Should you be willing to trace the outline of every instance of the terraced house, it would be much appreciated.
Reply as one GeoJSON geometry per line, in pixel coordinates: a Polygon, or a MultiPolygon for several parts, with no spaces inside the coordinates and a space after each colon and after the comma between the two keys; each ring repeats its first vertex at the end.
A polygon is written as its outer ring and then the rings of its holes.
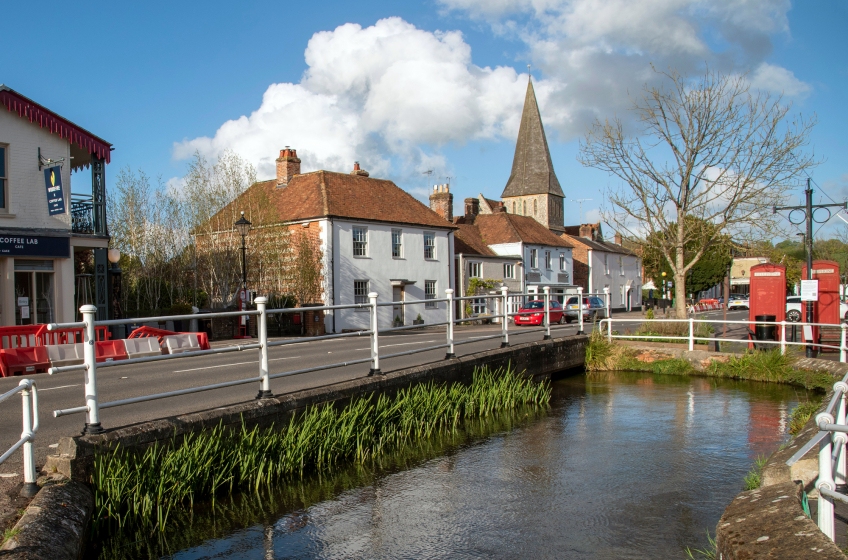
{"type": "MultiPolygon", "coordinates": [[[[379,307],[378,318],[380,327],[411,323],[420,315],[425,323],[445,320],[445,303],[426,303],[428,299],[444,298],[445,289],[452,287],[454,268],[454,232],[457,228],[390,181],[372,177],[356,163],[349,174],[323,170],[302,173],[296,150],[286,148],[279,153],[276,178],[254,184],[218,214],[226,217],[249,208],[266,214],[261,221],[261,229],[250,242],[259,253],[277,236],[308,233],[321,255],[320,295],[314,303],[333,305],[368,303],[368,293],[376,292],[381,302],[419,300],[422,304],[407,307],[398,305],[379,307]]],[[[325,332],[368,329],[368,310],[348,309],[328,312],[324,318],[325,332]]],[[[228,217],[221,224],[232,224],[228,217]]],[[[296,251],[296,243],[290,249],[296,251]]]]}
{"type": "Polygon", "coordinates": [[[109,242],[106,218],[106,165],[110,162],[111,144],[13,89],[0,84],[0,323],[4,326],[76,321],[78,307],[84,304],[96,304],[98,320],[110,318],[115,305],[110,305],[109,286],[111,282],[107,250],[109,242]],[[75,178],[80,193],[71,193],[71,172],[91,168],[90,183],[84,176],[75,178]]]}

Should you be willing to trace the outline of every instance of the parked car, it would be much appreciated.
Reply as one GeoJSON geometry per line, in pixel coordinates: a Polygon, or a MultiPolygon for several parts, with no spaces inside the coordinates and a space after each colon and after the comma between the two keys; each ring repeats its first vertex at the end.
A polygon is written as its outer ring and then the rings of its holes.
{"type": "MultiPolygon", "coordinates": [[[[544,325],[545,303],[543,300],[532,300],[527,302],[518,310],[518,314],[514,316],[514,324],[518,326],[521,325],[544,325]]],[[[557,301],[551,298],[550,305],[550,323],[563,323],[563,310],[562,305],[557,301]]]]}
{"type": "MultiPolygon", "coordinates": [[[[805,305],[801,300],[800,296],[788,296],[786,302],[786,320],[790,322],[801,322],[805,312],[805,305]]],[[[842,301],[840,303],[840,315],[844,320],[848,320],[848,302],[842,301]]]]}
{"type": "MultiPolygon", "coordinates": [[[[583,312],[584,320],[593,321],[602,318],[606,315],[606,309],[603,299],[593,296],[583,297],[583,312]]],[[[578,296],[572,296],[566,301],[565,308],[565,320],[568,324],[578,319],[578,296]]]]}
{"type": "Polygon", "coordinates": [[[728,311],[735,309],[749,309],[749,299],[747,295],[741,294],[730,294],[727,306],[728,311]]]}

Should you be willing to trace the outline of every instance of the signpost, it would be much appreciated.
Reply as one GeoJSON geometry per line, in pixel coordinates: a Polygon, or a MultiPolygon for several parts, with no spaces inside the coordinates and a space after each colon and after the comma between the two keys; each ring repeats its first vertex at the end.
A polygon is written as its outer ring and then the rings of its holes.
{"type": "Polygon", "coordinates": [[[52,216],[66,213],[65,206],[61,175],[61,167],[53,167],[44,169],[48,208],[49,215],[52,216]]]}
{"type": "Polygon", "coordinates": [[[810,280],[805,280],[801,279],[801,301],[806,302],[814,302],[818,301],[818,279],[810,280]]]}

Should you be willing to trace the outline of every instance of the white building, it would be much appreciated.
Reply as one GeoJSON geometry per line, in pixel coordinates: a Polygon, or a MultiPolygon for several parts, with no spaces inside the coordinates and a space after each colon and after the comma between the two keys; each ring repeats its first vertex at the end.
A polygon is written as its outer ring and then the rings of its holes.
{"type": "Polygon", "coordinates": [[[8,87],[0,85],[0,223],[0,323],[5,326],[53,322],[71,322],[76,320],[76,307],[90,302],[97,306],[99,320],[110,317],[107,289],[109,283],[107,253],[109,238],[106,225],[105,168],[110,159],[111,145],[107,142],[8,87]],[[71,171],[91,166],[93,180],[81,190],[87,194],[71,194],[71,171]],[[93,270],[85,275],[75,276],[75,253],[93,251],[93,270]]]}
{"type": "MultiPolygon", "coordinates": [[[[379,328],[386,328],[395,324],[410,325],[420,316],[425,323],[442,322],[446,317],[445,302],[428,304],[425,300],[444,298],[446,288],[453,288],[454,266],[453,238],[456,227],[390,181],[372,178],[356,164],[350,174],[327,171],[300,173],[300,161],[295,150],[285,149],[277,160],[277,178],[252,185],[241,197],[259,194],[273,208],[281,227],[304,232],[316,239],[323,255],[323,302],[327,305],[344,305],[369,302],[368,293],[376,292],[380,303],[416,300],[423,303],[413,306],[383,306],[378,308],[379,328]]],[[[370,329],[368,310],[348,309],[326,312],[324,324],[327,332],[370,329]]],[[[238,209],[240,198],[232,203],[238,209]]]]}

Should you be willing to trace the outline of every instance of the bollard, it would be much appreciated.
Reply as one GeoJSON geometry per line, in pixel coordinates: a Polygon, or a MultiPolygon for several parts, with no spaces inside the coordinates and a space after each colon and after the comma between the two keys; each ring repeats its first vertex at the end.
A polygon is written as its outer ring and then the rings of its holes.
{"type": "Polygon", "coordinates": [[[550,327],[550,286],[544,286],[543,289],[544,294],[545,310],[544,318],[545,326],[545,335],[543,336],[543,340],[551,340],[550,327]]]}
{"type": "Polygon", "coordinates": [[[36,483],[37,477],[33,447],[35,432],[38,428],[37,390],[32,380],[24,379],[18,385],[26,387],[21,391],[22,399],[22,431],[21,438],[26,440],[22,447],[24,484],[19,494],[25,497],[33,497],[39,489],[36,483]]]}
{"type": "Polygon", "coordinates": [[[100,422],[96,378],[95,330],[95,316],[97,309],[94,305],[87,304],[80,308],[85,324],[83,340],[84,346],[85,381],[84,386],[87,410],[87,420],[82,431],[82,435],[97,434],[104,432],[100,422]]]}
{"type": "Polygon", "coordinates": [[[501,286],[501,290],[503,301],[502,337],[501,348],[505,348],[509,346],[508,329],[509,316],[508,307],[508,287],[504,285],[505,286],[501,286]]]}
{"type": "Polygon", "coordinates": [[[578,286],[577,291],[577,295],[578,303],[577,301],[578,315],[578,329],[577,334],[580,335],[584,334],[584,325],[583,302],[583,288],[578,286]]]}
{"type": "Polygon", "coordinates": [[[268,347],[267,324],[267,297],[260,296],[254,300],[260,313],[259,317],[258,332],[260,348],[259,349],[259,376],[262,378],[260,382],[260,388],[256,398],[258,399],[271,398],[273,395],[270,389],[268,347]]]}
{"type": "Polygon", "coordinates": [[[378,311],[377,302],[378,294],[375,292],[370,292],[368,295],[370,302],[370,313],[372,336],[371,358],[372,364],[368,375],[377,375],[382,373],[379,366],[378,326],[378,322],[377,311],[378,311]]]}
{"type": "Polygon", "coordinates": [[[447,340],[448,350],[444,359],[450,359],[455,358],[454,343],[454,300],[453,298],[454,290],[449,288],[445,290],[446,298],[448,299],[447,306],[447,340]]]}
{"type": "Polygon", "coordinates": [[[694,318],[689,318],[689,329],[688,348],[689,352],[694,350],[694,318]]]}

